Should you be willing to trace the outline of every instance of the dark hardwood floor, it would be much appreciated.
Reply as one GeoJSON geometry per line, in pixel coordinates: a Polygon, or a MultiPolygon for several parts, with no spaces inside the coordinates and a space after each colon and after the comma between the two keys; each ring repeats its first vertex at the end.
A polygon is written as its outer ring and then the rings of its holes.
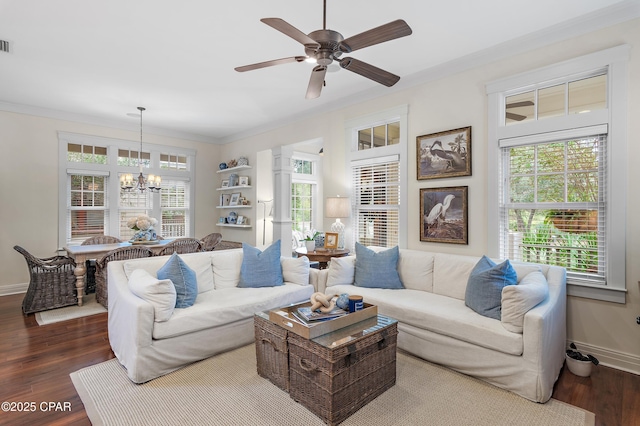
{"type": "MultiPolygon", "coordinates": [[[[21,311],[22,294],[0,297],[0,325],[0,401],[12,404],[14,408],[33,410],[18,412],[3,410],[0,414],[0,425],[90,425],[84,407],[68,375],[81,368],[107,360],[114,357],[109,345],[107,331],[107,313],[39,327],[33,314],[24,317],[21,311]],[[48,403],[60,403],[52,406],[48,403]]],[[[598,366],[590,378],[577,377],[564,368],[552,396],[559,400],[595,413],[597,426],[640,426],[640,376],[605,367],[598,366]]]]}

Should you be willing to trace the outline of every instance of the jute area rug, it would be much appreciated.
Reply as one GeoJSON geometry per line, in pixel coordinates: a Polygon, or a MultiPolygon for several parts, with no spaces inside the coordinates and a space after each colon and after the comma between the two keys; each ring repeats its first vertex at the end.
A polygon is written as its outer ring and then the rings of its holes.
{"type": "MultiPolygon", "coordinates": [[[[190,365],[177,371],[138,386],[129,380],[123,367],[114,359],[72,373],[71,378],[93,425],[251,425],[304,426],[325,425],[322,421],[267,380],[256,375],[255,345],[250,345],[190,365]]],[[[388,426],[393,425],[488,425],[522,425],[574,426],[593,425],[596,417],[591,413],[553,399],[545,404],[538,404],[483,382],[400,352],[397,359],[397,384],[347,419],[342,425],[388,426]]]]}
{"type": "Polygon", "coordinates": [[[39,312],[35,314],[36,320],[40,326],[68,320],[107,312],[107,309],[97,302],[94,294],[83,295],[83,306],[69,306],[46,311],[39,312]]]}

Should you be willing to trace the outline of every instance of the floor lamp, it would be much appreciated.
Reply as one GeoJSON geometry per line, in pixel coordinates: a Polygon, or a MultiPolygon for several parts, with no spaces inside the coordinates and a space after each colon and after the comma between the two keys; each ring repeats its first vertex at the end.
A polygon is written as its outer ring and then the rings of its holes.
{"type": "Polygon", "coordinates": [[[341,222],[340,218],[346,218],[350,217],[351,207],[349,198],[337,196],[338,197],[327,197],[325,204],[325,217],[330,218],[336,218],[336,221],[331,226],[331,232],[338,233],[338,249],[344,249],[345,245],[345,225],[341,222]]]}
{"type": "MultiPolygon", "coordinates": [[[[266,230],[266,216],[267,218],[266,209],[266,203],[272,202],[274,200],[272,199],[268,200],[260,200],[256,201],[260,204],[261,202],[263,205],[263,241],[262,245],[264,246],[265,244],[266,230]]],[[[273,209],[273,205],[269,212],[269,216],[272,216],[273,209]]]]}

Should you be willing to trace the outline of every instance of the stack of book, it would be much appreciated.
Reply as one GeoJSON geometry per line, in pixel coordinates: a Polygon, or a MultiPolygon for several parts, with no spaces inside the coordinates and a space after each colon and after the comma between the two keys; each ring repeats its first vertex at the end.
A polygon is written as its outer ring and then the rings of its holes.
{"type": "Polygon", "coordinates": [[[313,322],[330,320],[336,318],[346,315],[348,312],[344,310],[339,308],[335,308],[329,312],[312,311],[310,307],[301,307],[292,312],[296,317],[304,323],[311,323],[313,322]]]}

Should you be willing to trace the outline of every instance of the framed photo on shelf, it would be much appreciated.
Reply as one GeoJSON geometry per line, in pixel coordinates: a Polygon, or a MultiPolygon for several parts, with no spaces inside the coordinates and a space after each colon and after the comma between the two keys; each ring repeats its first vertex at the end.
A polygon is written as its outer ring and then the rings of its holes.
{"type": "Polygon", "coordinates": [[[231,194],[224,194],[222,195],[223,203],[222,201],[222,206],[229,206],[230,204],[231,194]]]}
{"type": "Polygon", "coordinates": [[[458,187],[420,188],[420,241],[461,244],[468,244],[468,186],[458,187]]]}
{"type": "Polygon", "coordinates": [[[237,206],[241,194],[239,193],[232,193],[230,197],[229,206],[237,206]]]}
{"type": "Polygon", "coordinates": [[[229,181],[230,180],[227,179],[223,180],[221,186],[222,188],[226,188],[229,187],[229,181]]]}
{"type": "Polygon", "coordinates": [[[327,249],[336,249],[338,245],[338,233],[326,232],[325,235],[324,244],[324,248],[327,249]]]}
{"type": "Polygon", "coordinates": [[[245,220],[244,216],[240,215],[237,218],[236,224],[239,225],[245,224],[245,220]]]}
{"type": "Polygon", "coordinates": [[[248,186],[249,184],[249,177],[247,176],[240,176],[239,179],[238,185],[241,186],[248,186]]]}
{"type": "Polygon", "coordinates": [[[417,179],[421,180],[463,176],[471,176],[471,126],[419,136],[416,139],[417,157],[417,179]]]}

